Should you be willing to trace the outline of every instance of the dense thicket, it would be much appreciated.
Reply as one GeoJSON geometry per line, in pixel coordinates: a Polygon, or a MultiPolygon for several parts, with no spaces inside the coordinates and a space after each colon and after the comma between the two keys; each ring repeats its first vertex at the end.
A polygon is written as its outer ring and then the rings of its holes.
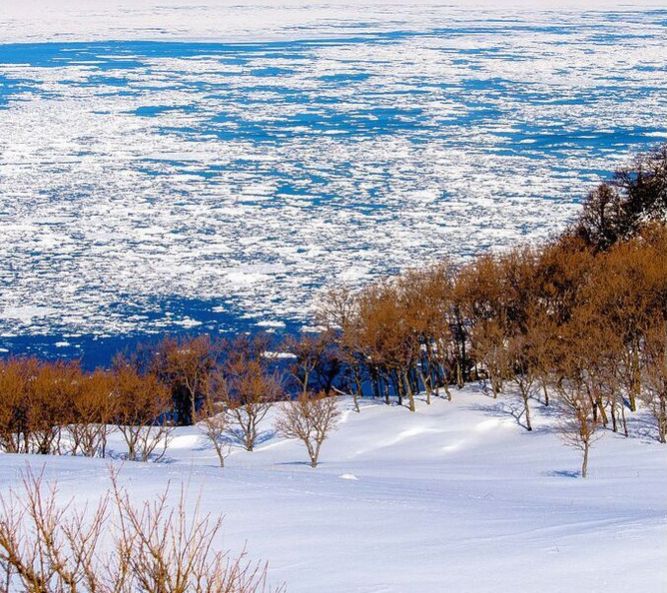
{"type": "Polygon", "coordinates": [[[511,383],[523,399],[522,423],[531,431],[531,403],[539,396],[546,406],[555,392],[564,413],[580,420],[577,431],[586,433],[585,417],[627,434],[626,410],[635,411],[640,400],[655,414],[658,439],[666,441],[667,360],[665,350],[667,302],[667,145],[638,157],[631,166],[617,170],[610,183],[601,184],[586,200],[580,216],[561,236],[540,247],[522,246],[500,253],[486,253],[461,266],[445,261],[380,280],[355,293],[345,287],[334,287],[324,296],[318,316],[344,365],[348,388],[359,396],[394,398],[414,409],[414,395],[425,390],[428,402],[433,394],[451,396],[451,388],[472,380],[485,380],[495,398],[511,383]]]}
{"type": "MultiPolygon", "coordinates": [[[[659,425],[664,428],[665,324],[667,305],[667,232],[663,225],[647,224],[633,237],[598,253],[577,237],[561,239],[541,248],[516,248],[502,254],[486,254],[460,268],[444,263],[379,281],[354,294],[344,289],[331,289],[321,310],[321,322],[337,330],[336,342],[355,379],[349,383],[358,396],[395,397],[413,409],[415,393],[451,395],[451,387],[468,381],[485,380],[495,398],[512,382],[524,400],[524,425],[531,431],[530,401],[539,395],[548,406],[552,390],[579,389],[593,403],[592,413],[615,430],[625,425],[624,401],[633,412],[641,398],[656,410],[659,425]]],[[[662,427],[659,438],[666,438],[662,427]]]]}
{"type": "Polygon", "coordinates": [[[585,201],[583,211],[573,229],[574,233],[578,235],[594,248],[603,250],[620,240],[626,240],[636,235],[647,222],[659,222],[663,224],[667,221],[667,143],[649,152],[638,156],[631,165],[617,169],[610,182],[603,183],[590,193],[585,201]]]}

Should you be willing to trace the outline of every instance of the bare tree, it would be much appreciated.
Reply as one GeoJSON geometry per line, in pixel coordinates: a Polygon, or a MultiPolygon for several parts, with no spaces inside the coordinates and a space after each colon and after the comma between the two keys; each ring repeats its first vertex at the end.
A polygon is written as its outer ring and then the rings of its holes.
{"type": "Polygon", "coordinates": [[[167,337],[160,343],[155,354],[154,366],[156,374],[171,388],[173,400],[177,407],[178,419],[182,424],[195,424],[197,417],[197,404],[204,399],[206,386],[211,374],[216,368],[219,348],[219,344],[212,341],[208,335],[203,335],[195,338],[172,339],[167,337]]]}
{"type": "Polygon", "coordinates": [[[661,443],[667,442],[667,354],[666,339],[667,323],[663,320],[659,320],[648,329],[644,343],[644,360],[645,387],[643,398],[654,418],[658,429],[658,438],[661,443]]]}
{"type": "Polygon", "coordinates": [[[232,424],[235,429],[234,433],[246,450],[253,451],[260,434],[259,426],[271,407],[272,403],[276,401],[282,393],[282,381],[280,375],[276,372],[268,372],[256,361],[247,361],[242,373],[233,375],[226,380],[224,388],[227,392],[228,412],[232,424]]]}
{"type": "Polygon", "coordinates": [[[28,399],[28,422],[30,426],[31,438],[31,451],[44,455],[63,453],[63,433],[67,426],[71,424],[74,417],[71,402],[78,397],[82,388],[83,380],[81,369],[77,363],[59,361],[54,363],[41,363],[30,383],[26,395],[28,399]]]}
{"type": "Polygon", "coordinates": [[[225,467],[225,458],[229,455],[231,447],[229,438],[230,416],[224,399],[208,396],[198,413],[199,421],[197,426],[200,430],[211,443],[216,453],[221,467],[225,467]]]}
{"type": "Polygon", "coordinates": [[[565,379],[560,384],[557,390],[563,414],[560,420],[559,427],[561,436],[565,444],[581,451],[583,456],[581,476],[587,478],[589,454],[592,444],[602,436],[598,434],[599,423],[593,416],[593,403],[580,384],[576,380],[572,381],[565,379]]]}
{"type": "Polygon", "coordinates": [[[164,456],[173,428],[169,416],[171,401],[169,389],[153,373],[141,373],[132,361],[119,356],[114,363],[114,394],[117,399],[115,415],[115,422],[128,447],[128,459],[133,460],[147,461],[158,451],[153,459],[158,460],[164,456]]]}
{"type": "Polygon", "coordinates": [[[511,365],[510,354],[507,347],[506,340],[503,330],[495,320],[489,321],[484,320],[476,326],[472,339],[473,343],[472,353],[484,367],[488,381],[490,385],[494,399],[502,392],[504,380],[512,376],[510,369],[511,365]]]}
{"type": "Polygon", "coordinates": [[[315,320],[317,324],[325,327],[337,349],[337,354],[346,376],[348,386],[353,396],[354,410],[360,413],[359,398],[363,396],[364,357],[363,348],[359,339],[359,327],[360,323],[358,307],[358,297],[348,285],[342,284],[328,290],[320,298],[315,313],[315,320]]]}
{"type": "Polygon", "coordinates": [[[510,358],[512,362],[513,371],[511,375],[512,380],[517,386],[521,395],[523,403],[525,419],[525,426],[528,431],[532,431],[530,400],[533,392],[533,386],[536,380],[536,370],[537,366],[533,360],[529,342],[525,335],[521,334],[512,337],[508,341],[508,349],[510,358]]]}
{"type": "Polygon", "coordinates": [[[82,387],[70,403],[72,414],[72,423],[69,427],[69,431],[72,441],[72,454],[80,454],[90,457],[98,456],[105,457],[106,453],[108,436],[111,430],[117,399],[113,397],[114,385],[114,379],[111,373],[99,370],[82,377],[82,387]]]}
{"type": "Polygon", "coordinates": [[[209,385],[210,396],[216,401],[221,401],[225,403],[230,423],[229,429],[246,450],[253,451],[260,434],[259,426],[273,404],[283,394],[283,380],[280,371],[269,369],[269,361],[265,355],[267,344],[265,336],[258,336],[252,339],[241,335],[226,348],[226,360],[221,370],[218,371],[209,385]]]}
{"type": "Polygon", "coordinates": [[[335,398],[322,393],[315,395],[301,393],[296,400],[284,403],[276,422],[276,430],[285,437],[291,439],[298,439],[305,445],[313,468],[317,466],[321,447],[331,431],[335,429],[340,415],[335,398]]]}
{"type": "Polygon", "coordinates": [[[303,333],[299,338],[288,337],[285,342],[285,350],[294,355],[295,360],[290,369],[293,378],[302,392],[306,393],[313,389],[322,388],[328,395],[332,388],[334,380],[340,372],[341,360],[335,349],[336,342],[334,332],[330,330],[317,334],[311,334],[303,333]]]}
{"type": "Polygon", "coordinates": [[[31,441],[31,429],[29,423],[29,411],[30,399],[28,395],[31,383],[39,367],[39,361],[32,359],[11,359],[4,361],[0,361],[0,448],[6,453],[28,453],[31,441]]]}

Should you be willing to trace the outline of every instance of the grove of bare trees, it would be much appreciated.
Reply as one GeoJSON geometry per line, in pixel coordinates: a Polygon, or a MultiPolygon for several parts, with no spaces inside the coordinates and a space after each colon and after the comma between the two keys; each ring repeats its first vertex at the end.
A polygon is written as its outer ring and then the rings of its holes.
{"type": "Polygon", "coordinates": [[[468,381],[484,381],[494,399],[510,391],[520,396],[516,418],[531,432],[535,405],[553,406],[563,415],[565,440],[582,448],[586,465],[591,444],[601,427],[628,436],[628,415],[642,408],[653,416],[656,439],[667,442],[667,144],[638,158],[588,195],[579,217],[559,236],[539,246],[523,245],[501,252],[485,253],[462,264],[444,260],[375,281],[365,287],[333,286],[321,297],[314,320],[323,330],[287,337],[280,344],[264,335],[223,340],[209,336],[165,338],[159,343],[116,358],[111,369],[85,373],[77,362],[48,362],[29,357],[0,360],[0,450],[11,453],[106,455],[109,431],[117,428],[125,439],[130,459],[159,459],[174,425],[198,423],[223,464],[231,442],[252,452],[262,435],[262,425],[273,402],[287,400],[277,426],[286,437],[302,439],[315,467],[320,447],[336,417],[332,394],[352,394],[356,411],[363,396],[401,405],[415,412],[417,394],[448,398],[468,381]]]}

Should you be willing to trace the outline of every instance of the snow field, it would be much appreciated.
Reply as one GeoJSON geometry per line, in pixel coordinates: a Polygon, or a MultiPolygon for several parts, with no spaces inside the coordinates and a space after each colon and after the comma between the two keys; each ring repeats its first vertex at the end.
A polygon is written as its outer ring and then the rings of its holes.
{"type": "MultiPolygon", "coordinates": [[[[120,480],[137,499],[151,499],[170,482],[173,493],[186,483],[192,508],[200,494],[203,510],[225,515],[224,544],[239,552],[246,544],[251,558],[268,560],[272,583],[287,582],[289,592],[484,592],[513,591],[662,592],[667,578],[667,516],[665,448],[652,440],[648,421],[639,414],[631,420],[632,439],[606,433],[592,451],[589,479],[578,479],[579,453],[563,446],[554,428],[554,415],[535,402],[536,430],[528,434],[508,411],[511,398],[492,400],[473,385],[455,393],[453,402],[436,399],[430,407],[421,401],[415,414],[404,408],[363,401],[361,414],[354,413],[347,398],[339,401],[344,413],[338,429],[323,446],[320,467],[308,468],[304,449],[271,434],[271,419],[264,421],[265,439],[253,454],[235,448],[221,470],[212,450],[194,428],[177,429],[164,464],[124,463],[120,480]]],[[[93,498],[108,486],[108,461],[61,457],[44,458],[0,455],[0,491],[15,483],[26,462],[36,471],[45,463],[47,477],[58,480],[63,497],[93,498]]],[[[120,442],[115,439],[112,448],[120,451],[120,442]]]]}
{"type": "Polygon", "coordinates": [[[215,40],[250,40],[297,39],[307,32],[314,37],[334,36],[344,30],[365,31],[385,30],[390,27],[433,26],[462,11],[535,13],[553,10],[565,10],[574,12],[612,10],[625,11],[639,9],[664,8],[664,3],[659,0],[413,0],[385,0],[370,2],[366,0],[264,0],[198,0],[191,2],[175,0],[1,0],[2,17],[0,21],[0,42],[17,42],[53,40],[140,39],[165,40],[180,39],[206,41],[215,40]]]}

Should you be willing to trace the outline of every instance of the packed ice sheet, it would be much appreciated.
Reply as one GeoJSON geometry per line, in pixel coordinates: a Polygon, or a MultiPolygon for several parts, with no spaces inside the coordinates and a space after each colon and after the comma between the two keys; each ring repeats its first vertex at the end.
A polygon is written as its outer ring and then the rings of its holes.
{"type": "Polygon", "coordinates": [[[289,39],[332,36],[346,30],[369,31],[431,28],[451,24],[452,20],[469,19],[471,13],[506,11],[507,16],[519,12],[524,14],[548,11],[621,11],[665,9],[661,0],[371,0],[187,0],[8,0],[1,0],[0,42],[25,41],[54,41],[128,39],[207,40],[211,41],[289,39]]]}
{"type": "MultiPolygon", "coordinates": [[[[354,4],[359,11],[372,11],[380,26],[351,12],[326,21],[335,34],[323,38],[323,20],[312,28],[292,28],[289,40],[230,42],[220,36],[207,43],[122,40],[131,34],[91,28],[91,40],[62,42],[44,21],[32,39],[49,43],[0,44],[0,333],[5,338],[59,334],[71,343],[81,335],[119,335],[215,328],[241,318],[278,323],[305,318],[320,287],[341,282],[357,283],[441,256],[459,259],[489,248],[513,245],[520,240],[540,241],[563,228],[588,190],[631,155],[666,138],[664,11],[627,6],[613,10],[480,8],[354,4]]],[[[245,4],[240,9],[253,12],[248,21],[280,25],[269,18],[278,7],[245,4]]],[[[330,9],[318,4],[312,12],[299,5],[279,9],[283,15],[305,14],[318,19],[330,9]]],[[[29,32],[28,21],[2,19],[1,40],[27,39],[7,32],[8,23],[29,32]]],[[[100,7],[99,22],[107,25],[117,17],[100,7]]],[[[139,4],[122,18],[139,18],[147,4],[139,4]]],[[[159,11],[188,12],[168,1],[159,11]]],[[[200,35],[174,29],[172,37],[200,35]]],[[[10,15],[24,10],[13,2],[10,15]]]]}

